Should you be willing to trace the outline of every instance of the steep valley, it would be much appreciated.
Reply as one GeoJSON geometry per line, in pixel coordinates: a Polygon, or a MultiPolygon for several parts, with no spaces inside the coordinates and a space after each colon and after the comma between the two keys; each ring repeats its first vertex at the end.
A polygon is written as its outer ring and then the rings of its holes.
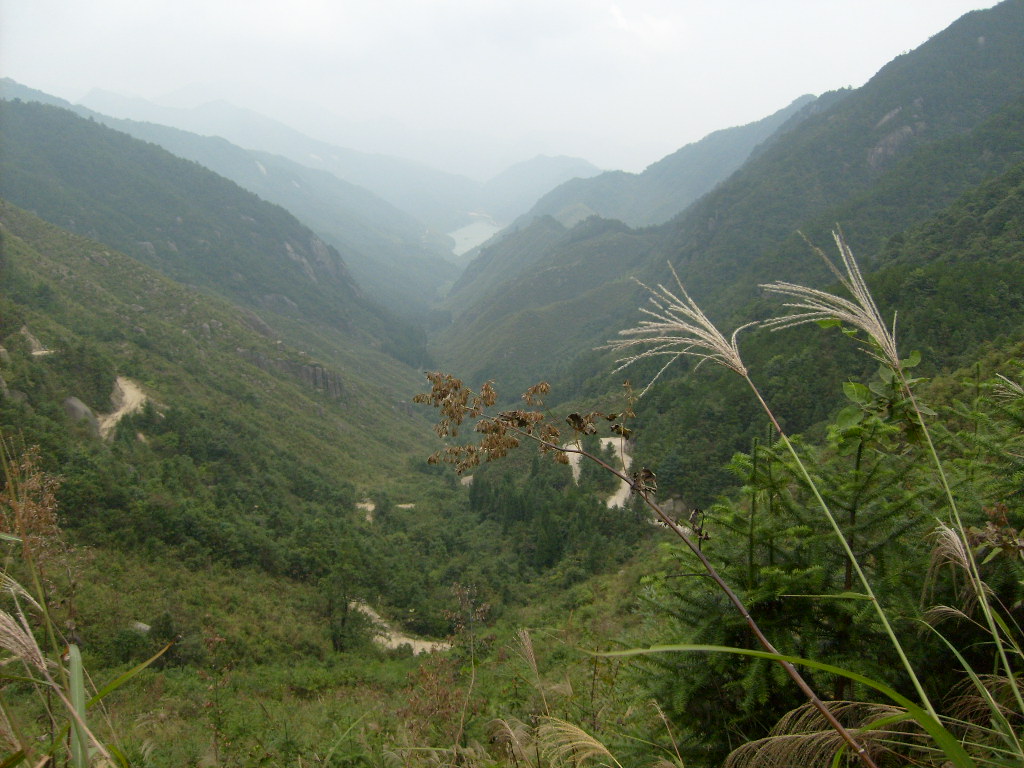
{"type": "MultiPolygon", "coordinates": [[[[809,681],[882,765],[1020,765],[1020,711],[998,684],[977,722],[946,694],[970,688],[991,668],[1010,681],[1019,665],[1024,388],[1024,0],[1009,0],[968,16],[891,62],[864,86],[800,99],[761,121],[695,141],[639,174],[605,173],[576,158],[537,158],[483,183],[319,143],[224,106],[182,115],[176,128],[99,115],[9,82],[0,109],[0,539],[7,578],[0,618],[0,766],[72,764],[76,716],[96,728],[94,766],[491,766],[856,764],[839,739],[803,708],[818,753],[775,753],[777,722],[807,699],[749,633],[755,622],[787,658],[800,659],[809,681]],[[958,588],[986,579],[999,658],[982,617],[920,632],[925,604],[957,606],[958,588]],[[68,645],[80,648],[96,699],[71,716],[60,698],[73,687],[68,645]],[[474,249],[449,241],[481,200],[494,235],[474,249]],[[265,143],[255,150],[182,130],[229,123],[242,136],[248,120],[265,143]],[[971,577],[947,579],[956,558],[931,554],[947,528],[959,539],[971,577]],[[824,290],[840,294],[838,320],[819,310],[824,290]],[[911,737],[875,733],[879,711],[911,737]],[[579,444],[594,460],[560,452],[579,444]]],[[[968,617],[978,598],[942,615],[968,617]]]]}

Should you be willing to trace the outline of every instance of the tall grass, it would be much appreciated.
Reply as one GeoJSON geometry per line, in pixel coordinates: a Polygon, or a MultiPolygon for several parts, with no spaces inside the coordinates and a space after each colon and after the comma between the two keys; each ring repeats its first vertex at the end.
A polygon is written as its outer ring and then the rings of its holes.
{"type": "Polygon", "coordinates": [[[53,615],[50,570],[60,567],[65,547],[56,521],[55,480],[40,469],[38,452],[31,448],[15,453],[0,434],[0,463],[2,470],[0,492],[0,538],[7,548],[0,576],[4,607],[0,609],[0,706],[0,737],[8,754],[0,764],[6,768],[24,764],[35,766],[64,764],[77,768],[86,768],[99,758],[109,765],[126,765],[120,752],[97,736],[89,709],[144,669],[163,651],[89,695],[80,651],[73,637],[65,637],[53,615]],[[19,718],[12,703],[12,691],[17,697],[35,696],[44,718],[19,718]]]}

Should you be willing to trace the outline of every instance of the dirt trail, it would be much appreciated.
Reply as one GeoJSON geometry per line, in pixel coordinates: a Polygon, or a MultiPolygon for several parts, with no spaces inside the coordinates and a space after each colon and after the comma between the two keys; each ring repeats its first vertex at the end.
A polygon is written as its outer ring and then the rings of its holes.
{"type": "MultiPolygon", "coordinates": [[[[631,465],[631,458],[624,440],[618,437],[605,437],[600,440],[601,449],[602,453],[608,445],[613,446],[616,456],[617,468],[624,468],[627,473],[631,465]]],[[[631,485],[627,482],[621,480],[616,490],[606,501],[607,508],[626,507],[631,491],[631,485]]],[[[574,481],[578,484],[581,470],[580,463],[583,457],[575,452],[567,454],[572,472],[574,481]]]]}
{"type": "Polygon", "coordinates": [[[110,436],[118,423],[123,417],[140,411],[148,399],[146,395],[136,383],[125,377],[118,376],[116,380],[111,399],[115,409],[112,413],[98,416],[100,435],[105,439],[110,436]]]}
{"type": "Polygon", "coordinates": [[[20,332],[26,339],[30,348],[30,354],[33,356],[44,356],[53,354],[53,350],[51,350],[44,348],[40,341],[30,332],[27,326],[23,326],[20,330],[20,332]]]}
{"type": "Polygon", "coordinates": [[[352,602],[351,607],[363,612],[378,626],[383,629],[383,634],[375,636],[375,642],[389,649],[395,649],[408,644],[412,649],[414,654],[428,653],[446,649],[450,647],[448,643],[437,641],[430,641],[408,635],[395,630],[375,611],[370,606],[360,602],[352,602]]]}

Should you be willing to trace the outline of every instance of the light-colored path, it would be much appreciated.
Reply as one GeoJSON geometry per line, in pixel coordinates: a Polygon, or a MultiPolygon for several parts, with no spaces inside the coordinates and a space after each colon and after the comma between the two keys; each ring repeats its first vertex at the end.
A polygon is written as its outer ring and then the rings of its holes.
{"type": "Polygon", "coordinates": [[[396,649],[404,645],[409,645],[412,649],[414,654],[427,653],[444,650],[450,647],[448,643],[437,641],[430,641],[408,635],[397,631],[392,627],[375,611],[369,606],[362,602],[354,601],[349,605],[367,615],[383,632],[375,637],[375,642],[389,649],[396,649]]]}
{"type": "MultiPolygon", "coordinates": [[[[600,439],[602,453],[609,444],[614,447],[618,468],[623,468],[627,473],[631,465],[631,456],[627,450],[626,441],[618,437],[606,437],[600,439]]],[[[627,482],[621,480],[616,490],[606,501],[607,508],[626,507],[631,491],[631,485],[627,482]]],[[[581,470],[580,463],[583,457],[577,453],[567,453],[574,481],[578,484],[581,470]]]]}
{"type": "Polygon", "coordinates": [[[118,376],[116,380],[111,399],[114,409],[112,413],[98,416],[99,427],[101,437],[108,438],[112,433],[120,419],[127,415],[140,411],[148,399],[146,395],[136,383],[125,377],[118,376]]]}
{"type": "Polygon", "coordinates": [[[27,326],[23,326],[20,330],[21,334],[26,338],[30,348],[30,354],[34,356],[43,356],[52,354],[54,351],[44,348],[40,341],[30,332],[27,326]]]}

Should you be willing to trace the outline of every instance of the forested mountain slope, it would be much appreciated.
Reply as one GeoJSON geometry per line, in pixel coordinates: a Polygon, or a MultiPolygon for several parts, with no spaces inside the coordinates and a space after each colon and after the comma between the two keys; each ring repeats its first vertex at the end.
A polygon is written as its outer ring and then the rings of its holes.
{"type": "Polygon", "coordinates": [[[551,215],[569,227],[592,215],[622,221],[634,227],[650,226],[666,222],[727,177],[744,163],[754,149],[781,129],[789,128],[811,113],[815,100],[814,96],[803,96],[774,114],[748,125],[715,131],[699,141],[687,145],[647,167],[642,173],[636,174],[621,171],[607,172],[592,178],[580,178],[564,183],[539,199],[532,209],[521,218],[526,223],[539,216],[551,215]]]}
{"type": "Polygon", "coordinates": [[[617,221],[592,218],[569,230],[547,216],[509,236],[491,243],[469,267],[460,282],[463,286],[480,285],[479,294],[464,290],[459,294],[466,304],[451,326],[439,335],[432,350],[443,364],[474,382],[494,378],[509,395],[516,395],[538,380],[567,372],[582,349],[594,339],[604,339],[610,331],[608,306],[616,307],[623,293],[633,293],[627,275],[640,271],[657,241],[653,232],[636,232],[617,221]],[[499,282],[494,279],[508,273],[509,277],[499,282]]]}
{"type": "MultiPolygon", "coordinates": [[[[672,224],[664,248],[695,293],[710,295],[730,286],[721,303],[735,306],[741,292],[751,297],[757,280],[803,276],[802,248],[792,233],[817,218],[832,217],[856,199],[875,197],[875,208],[862,218],[882,219],[878,224],[865,222],[849,226],[851,242],[857,250],[878,248],[883,229],[889,234],[951,202],[959,193],[980,181],[979,176],[960,179],[956,157],[922,156],[922,163],[911,171],[910,158],[937,142],[969,134],[1024,95],[1024,48],[1018,44],[1024,31],[1024,2],[1010,0],[990,10],[971,12],[916,50],[896,58],[864,85],[823,113],[809,119],[756,157],[716,192],[703,199],[672,224]],[[907,186],[905,194],[888,199],[883,196],[894,179],[907,186]]],[[[1013,146],[993,136],[996,143],[990,150],[1005,161],[1013,146]]],[[[996,160],[986,170],[994,174],[1006,167],[996,160]]],[[[985,164],[986,149],[973,160],[985,164]]],[[[821,235],[820,228],[806,234],[821,235]]]]}
{"type": "Polygon", "coordinates": [[[86,542],[176,548],[197,557],[210,556],[233,565],[253,565],[277,574],[307,575],[330,566],[334,549],[350,546],[357,494],[371,489],[370,475],[383,480],[404,474],[406,457],[423,449],[423,422],[400,405],[406,399],[402,384],[411,378],[400,363],[366,349],[361,353],[377,375],[373,382],[280,342],[245,309],[178,284],[106,245],[74,236],[5,203],[0,214],[3,238],[0,337],[4,351],[0,427],[6,439],[39,446],[49,468],[62,474],[61,509],[86,542]],[[115,410],[111,397],[118,377],[125,377],[141,390],[146,404],[100,434],[95,418],[115,410]]]}
{"type": "Polygon", "coordinates": [[[415,365],[423,359],[421,333],[391,316],[367,298],[355,281],[340,254],[280,207],[267,203],[222,177],[161,149],[52,106],[14,101],[1,104],[2,140],[0,147],[0,195],[60,226],[102,241],[137,258],[176,280],[221,294],[261,314],[270,323],[274,317],[339,334],[338,344],[384,349],[415,365]]]}
{"type": "MultiPolygon", "coordinates": [[[[978,186],[919,224],[894,234],[877,252],[860,259],[872,269],[866,278],[887,323],[895,323],[896,337],[903,354],[922,353],[922,376],[970,365],[992,351],[1015,346],[1024,336],[1021,308],[1024,304],[1024,240],[1024,154],[1017,164],[978,186]]],[[[767,429],[764,418],[739,378],[707,367],[691,375],[682,375],[691,367],[683,361],[639,403],[639,458],[657,471],[664,491],[698,504],[709,502],[719,490],[734,481],[725,467],[732,452],[745,449],[767,429]]],[[[789,430],[805,430],[828,419],[843,404],[842,381],[870,381],[878,365],[837,333],[806,328],[774,333],[760,328],[740,335],[740,347],[752,377],[789,430]]],[[[750,314],[765,317],[784,313],[781,302],[764,298],[746,308],[750,314]]],[[[820,261],[807,247],[803,263],[816,270],[820,261]]],[[[836,256],[831,240],[818,243],[829,256],[836,256]]],[[[653,368],[629,372],[639,378],[652,376],[653,368]]],[[[600,379],[597,375],[589,384],[596,392],[600,379]]],[[[729,332],[735,325],[723,320],[722,329],[729,332]]]]}

